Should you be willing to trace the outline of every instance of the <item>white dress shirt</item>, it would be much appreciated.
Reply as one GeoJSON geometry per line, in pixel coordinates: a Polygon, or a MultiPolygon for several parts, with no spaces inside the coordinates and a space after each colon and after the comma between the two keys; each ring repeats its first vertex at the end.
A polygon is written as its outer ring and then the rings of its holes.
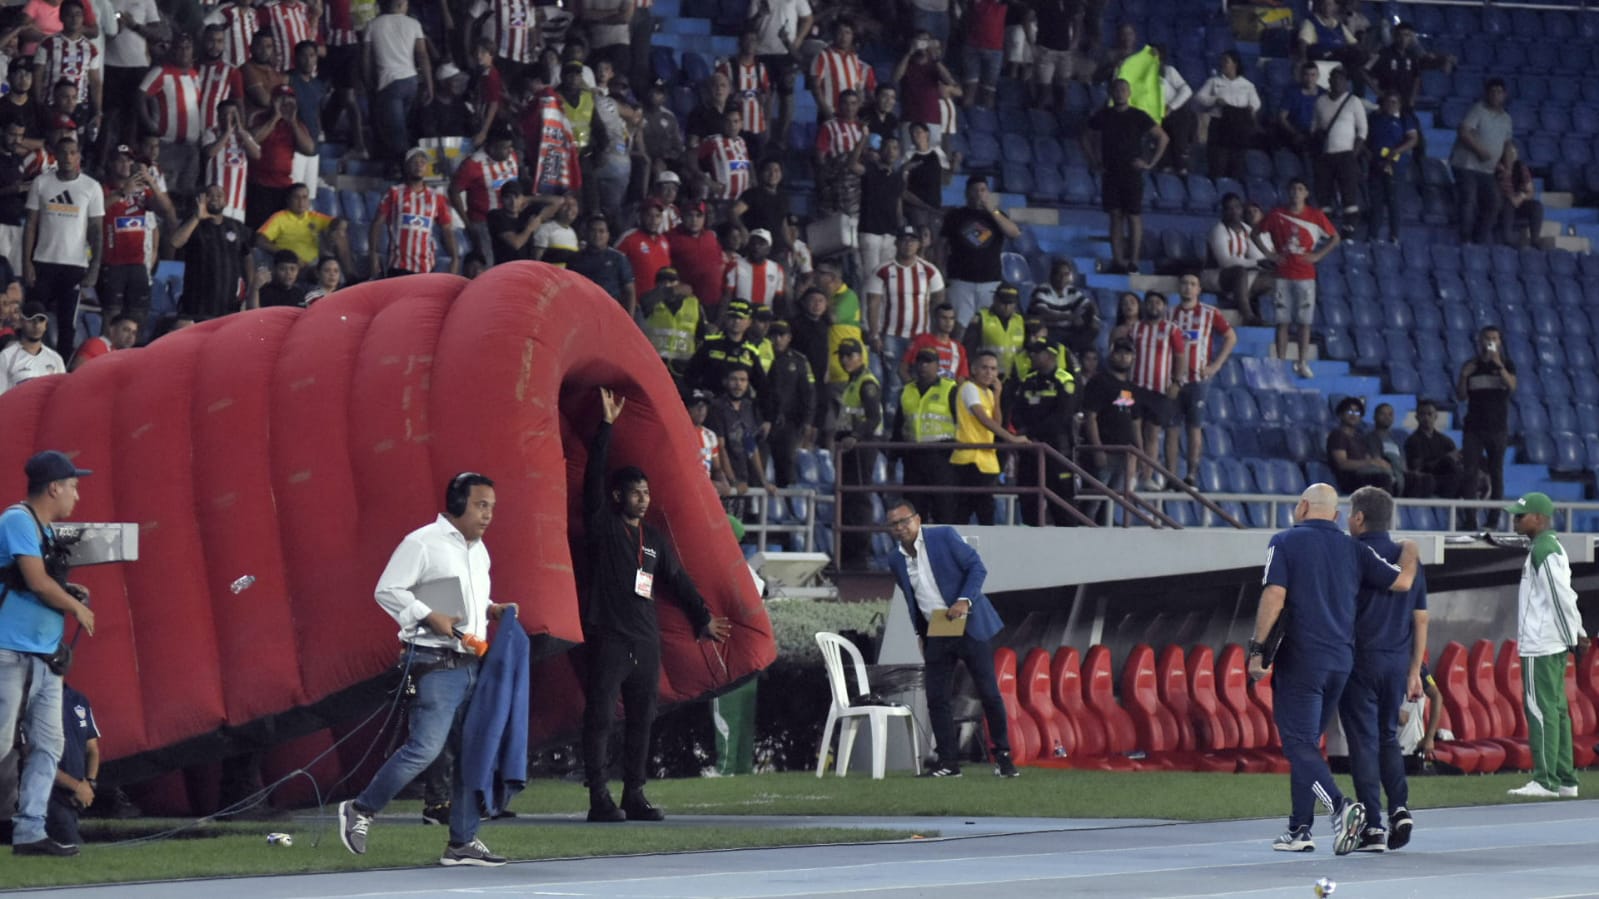
{"type": "Polygon", "coordinates": [[[948,608],[935,579],[930,562],[927,557],[927,549],[923,532],[919,530],[913,545],[913,551],[907,551],[901,543],[896,543],[896,547],[906,560],[908,577],[914,591],[917,604],[926,620],[931,621],[935,612],[948,608]]]}
{"type": "Polygon", "coordinates": [[[456,578],[460,583],[467,615],[456,627],[463,632],[486,638],[488,608],[490,604],[490,557],[482,540],[468,543],[463,534],[441,514],[435,521],[408,534],[397,547],[379,580],[375,593],[376,600],[400,625],[399,640],[419,645],[463,651],[458,640],[436,634],[421,622],[432,610],[412,592],[419,585],[448,578],[456,578]]]}

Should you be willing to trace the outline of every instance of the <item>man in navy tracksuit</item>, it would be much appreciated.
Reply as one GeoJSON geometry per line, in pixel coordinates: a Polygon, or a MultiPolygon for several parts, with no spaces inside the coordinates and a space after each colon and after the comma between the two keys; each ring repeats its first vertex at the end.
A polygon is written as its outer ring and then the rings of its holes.
{"type": "MultiPolygon", "coordinates": [[[[1422,698],[1422,665],[1427,643],[1428,616],[1424,573],[1419,572],[1409,591],[1401,594],[1363,585],[1356,600],[1356,661],[1339,704],[1358,801],[1365,807],[1367,825],[1356,850],[1374,852],[1401,848],[1409,842],[1413,821],[1408,809],[1408,789],[1403,754],[1398,741],[1399,709],[1406,700],[1422,698]],[[1381,794],[1386,794],[1389,809],[1388,830],[1381,827],[1381,794]]],[[[1362,487],[1350,497],[1349,533],[1390,563],[1399,560],[1402,548],[1389,536],[1394,507],[1392,496],[1376,487],[1362,487]]]]}
{"type": "Polygon", "coordinates": [[[1288,831],[1273,841],[1277,851],[1314,851],[1311,829],[1317,799],[1331,809],[1335,854],[1349,854],[1359,841],[1365,820],[1364,807],[1342,796],[1318,747],[1354,665],[1356,594],[1362,585],[1407,592],[1416,577],[1417,553],[1415,545],[1406,542],[1397,568],[1337,528],[1338,496],[1331,485],[1315,484],[1306,489],[1294,511],[1295,526],[1275,535],[1269,543],[1263,589],[1249,651],[1250,676],[1257,680],[1273,669],[1274,717],[1291,770],[1291,812],[1288,831]],[[1265,645],[1280,617],[1284,634],[1270,670],[1265,666],[1265,645]]]}

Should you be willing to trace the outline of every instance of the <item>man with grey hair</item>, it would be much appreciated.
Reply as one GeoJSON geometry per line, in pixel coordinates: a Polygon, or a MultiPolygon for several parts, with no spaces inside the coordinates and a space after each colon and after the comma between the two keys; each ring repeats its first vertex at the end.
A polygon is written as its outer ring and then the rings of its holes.
{"type": "Polygon", "coordinates": [[[1320,482],[1305,489],[1293,513],[1294,526],[1275,535],[1268,546],[1263,589],[1248,653],[1250,675],[1256,681],[1273,671],[1274,717],[1291,770],[1291,812],[1288,830],[1273,842],[1276,851],[1314,851],[1311,829],[1317,799],[1331,809],[1335,854],[1348,855],[1360,841],[1366,818],[1364,806],[1343,796],[1318,747],[1355,663],[1356,596],[1362,585],[1384,590],[1408,591],[1416,578],[1418,553],[1414,543],[1404,542],[1397,567],[1344,533],[1337,527],[1338,495],[1332,486],[1320,482]]]}
{"type": "MultiPolygon", "coordinates": [[[[1402,597],[1372,586],[1362,586],[1356,597],[1355,662],[1339,703],[1339,715],[1348,741],[1350,766],[1359,802],[1364,806],[1367,823],[1356,850],[1370,853],[1401,848],[1409,842],[1412,824],[1403,754],[1398,741],[1399,711],[1406,699],[1417,700],[1423,695],[1422,669],[1427,643],[1428,616],[1424,573],[1418,571],[1415,581],[1402,597]],[[1382,828],[1381,802],[1384,793],[1388,802],[1388,829],[1382,828]]],[[[1390,563],[1400,560],[1402,548],[1389,534],[1394,514],[1394,498],[1379,488],[1366,485],[1350,496],[1349,534],[1390,563]]]]}

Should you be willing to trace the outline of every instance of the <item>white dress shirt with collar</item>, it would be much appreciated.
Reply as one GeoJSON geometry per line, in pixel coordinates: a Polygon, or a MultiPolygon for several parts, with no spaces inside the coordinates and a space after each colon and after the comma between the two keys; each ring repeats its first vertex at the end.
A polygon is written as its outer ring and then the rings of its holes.
{"type": "Polygon", "coordinates": [[[908,577],[914,590],[917,604],[926,620],[931,621],[934,613],[949,607],[943,598],[933,573],[931,564],[927,557],[927,549],[923,530],[918,530],[918,534],[914,542],[912,551],[907,551],[902,543],[896,543],[896,548],[906,559],[908,577]]]}
{"type": "Polygon", "coordinates": [[[466,613],[465,618],[456,625],[462,631],[482,638],[487,636],[487,615],[490,604],[490,557],[483,541],[468,542],[463,534],[441,513],[435,521],[408,534],[396,549],[380,578],[375,593],[376,600],[400,625],[399,640],[417,645],[463,651],[459,641],[436,634],[421,622],[432,610],[412,592],[419,585],[453,577],[460,582],[466,613]]]}

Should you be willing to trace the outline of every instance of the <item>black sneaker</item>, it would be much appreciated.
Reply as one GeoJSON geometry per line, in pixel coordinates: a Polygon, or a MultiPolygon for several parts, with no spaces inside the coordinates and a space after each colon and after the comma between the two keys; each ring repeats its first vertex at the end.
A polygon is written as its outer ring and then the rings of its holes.
{"type": "Polygon", "coordinates": [[[942,762],[938,762],[923,771],[919,776],[924,777],[959,777],[963,775],[958,764],[942,762]]]}
{"type": "Polygon", "coordinates": [[[428,825],[439,825],[448,826],[450,817],[450,805],[446,803],[438,805],[425,806],[422,812],[423,824],[428,825]]]}
{"type": "Polygon", "coordinates": [[[994,771],[996,776],[1007,778],[1014,778],[1019,776],[1019,771],[1013,761],[1011,754],[1007,752],[996,753],[996,765],[994,771]]]}
{"type": "Polygon", "coordinates": [[[623,822],[627,820],[627,816],[616,804],[608,789],[603,789],[591,791],[590,807],[587,817],[588,822],[605,823],[623,822]]]}
{"type": "Polygon", "coordinates": [[[367,846],[367,834],[374,816],[362,813],[353,805],[353,801],[340,802],[338,810],[339,829],[341,841],[347,850],[355,854],[365,854],[367,846]]]}
{"type": "Polygon", "coordinates": [[[493,867],[505,865],[507,858],[496,855],[480,840],[475,839],[468,843],[462,844],[448,844],[438,863],[444,866],[472,866],[493,867]]]}
{"type": "Polygon", "coordinates": [[[34,842],[13,844],[12,849],[14,855],[22,856],[71,857],[79,854],[79,848],[74,844],[64,844],[47,837],[34,842]]]}
{"type": "Polygon", "coordinates": [[[655,822],[664,820],[665,816],[661,810],[650,803],[641,789],[625,791],[621,804],[621,809],[629,821],[640,821],[655,822]]]}
{"type": "Polygon", "coordinates": [[[1382,853],[1387,849],[1388,833],[1380,827],[1367,827],[1362,834],[1360,841],[1355,850],[1359,852],[1374,853],[1382,853]]]}
{"type": "Polygon", "coordinates": [[[1413,825],[1413,818],[1407,808],[1401,807],[1389,814],[1390,831],[1387,842],[1387,849],[1396,850],[1403,848],[1410,841],[1413,825]]]}
{"type": "Polygon", "coordinates": [[[1309,827],[1303,827],[1296,830],[1291,830],[1282,834],[1273,841],[1273,851],[1294,852],[1314,852],[1315,844],[1309,827]]]}

